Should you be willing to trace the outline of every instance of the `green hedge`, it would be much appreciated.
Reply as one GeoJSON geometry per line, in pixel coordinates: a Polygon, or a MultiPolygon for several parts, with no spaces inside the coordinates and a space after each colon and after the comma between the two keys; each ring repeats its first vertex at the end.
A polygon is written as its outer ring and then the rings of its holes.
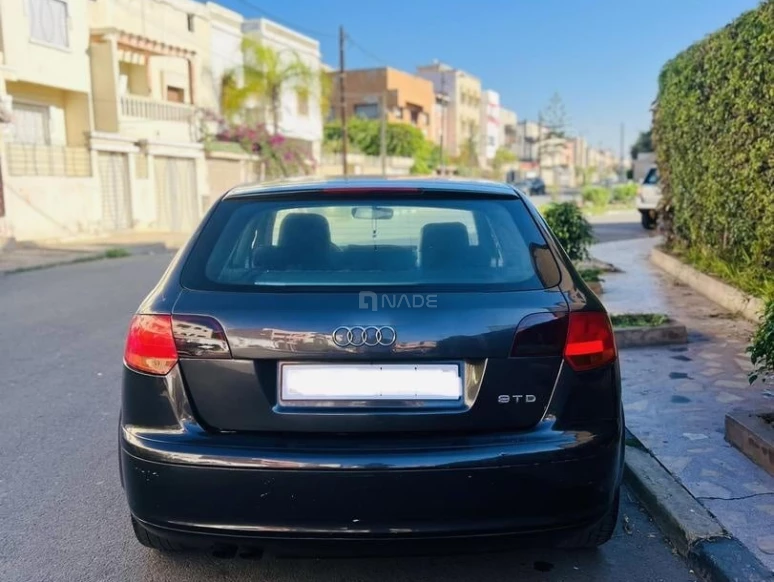
{"type": "Polygon", "coordinates": [[[598,207],[604,207],[611,201],[611,193],[610,189],[600,186],[586,186],[581,190],[582,199],[593,206],[598,207]]]}
{"type": "Polygon", "coordinates": [[[638,186],[634,183],[615,185],[612,190],[611,202],[615,204],[629,204],[633,202],[637,196],[638,186]]]}
{"type": "Polygon", "coordinates": [[[747,12],[727,26],[688,48],[666,64],[660,73],[658,94],[654,112],[654,138],[664,197],[665,224],[668,244],[723,262],[766,287],[774,272],[774,0],[767,0],[757,9],[747,12]]]}

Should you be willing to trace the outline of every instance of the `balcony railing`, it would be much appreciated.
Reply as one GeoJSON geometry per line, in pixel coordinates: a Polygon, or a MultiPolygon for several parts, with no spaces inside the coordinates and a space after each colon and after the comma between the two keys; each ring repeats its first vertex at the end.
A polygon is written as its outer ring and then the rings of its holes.
{"type": "Polygon", "coordinates": [[[48,176],[71,177],[92,177],[91,157],[88,149],[84,147],[55,146],[40,144],[7,143],[6,154],[9,174],[13,176],[22,176],[39,177],[48,176]]]}
{"type": "Polygon", "coordinates": [[[193,119],[194,113],[194,107],[190,105],[157,100],[135,96],[125,95],[121,97],[121,110],[123,116],[159,121],[182,122],[189,122],[193,119]]]}

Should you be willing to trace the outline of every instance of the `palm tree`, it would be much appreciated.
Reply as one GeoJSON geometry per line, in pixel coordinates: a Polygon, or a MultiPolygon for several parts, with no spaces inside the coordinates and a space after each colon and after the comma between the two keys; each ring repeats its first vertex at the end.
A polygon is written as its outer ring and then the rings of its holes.
{"type": "Polygon", "coordinates": [[[272,130],[275,135],[279,133],[279,117],[283,90],[290,85],[295,89],[300,99],[308,99],[319,81],[317,72],[301,60],[297,53],[292,53],[289,57],[284,55],[286,50],[277,51],[253,38],[243,38],[242,51],[244,55],[244,64],[242,68],[242,83],[238,82],[238,72],[233,70],[225,73],[221,81],[222,92],[221,105],[226,116],[232,116],[240,112],[247,106],[257,102],[258,106],[268,106],[272,130]]]}

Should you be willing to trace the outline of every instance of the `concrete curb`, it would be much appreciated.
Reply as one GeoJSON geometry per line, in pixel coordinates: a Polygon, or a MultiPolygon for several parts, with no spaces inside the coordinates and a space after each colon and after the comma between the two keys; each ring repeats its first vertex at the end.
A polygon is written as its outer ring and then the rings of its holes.
{"type": "Polygon", "coordinates": [[[645,448],[639,440],[627,429],[624,481],[633,492],[678,552],[689,561],[697,574],[707,582],[753,582],[774,581],[774,573],[768,570],[752,552],[727,532],[715,518],[645,448]]]}
{"type": "Polygon", "coordinates": [[[614,332],[616,340],[616,344],[618,348],[628,348],[654,346],[664,345],[683,344],[688,343],[688,334],[686,326],[676,321],[671,321],[665,324],[657,326],[632,327],[614,328],[614,332]]]}
{"type": "Polygon", "coordinates": [[[0,276],[3,276],[39,270],[91,261],[106,259],[105,252],[91,252],[84,253],[80,256],[40,263],[27,266],[11,268],[0,268],[0,276]]]}
{"type": "Polygon", "coordinates": [[[764,421],[761,417],[761,411],[757,413],[748,411],[737,410],[726,414],[725,421],[725,434],[726,440],[740,451],[753,462],[774,476],[774,426],[764,421]]]}
{"type": "Polygon", "coordinates": [[[711,276],[704,274],[674,257],[654,247],[651,252],[650,261],[667,273],[731,312],[740,314],[753,322],[758,323],[765,304],[761,299],[749,295],[711,276]]]}
{"type": "Polygon", "coordinates": [[[9,275],[80,263],[106,259],[114,260],[124,257],[110,257],[106,255],[111,248],[120,248],[129,252],[128,256],[149,255],[164,253],[173,253],[177,251],[178,247],[166,245],[162,243],[147,243],[149,244],[107,247],[77,247],[67,248],[45,247],[36,247],[37,249],[54,254],[58,253],[79,254],[79,256],[72,256],[62,259],[55,259],[21,267],[5,268],[0,267],[0,276],[9,275]]]}

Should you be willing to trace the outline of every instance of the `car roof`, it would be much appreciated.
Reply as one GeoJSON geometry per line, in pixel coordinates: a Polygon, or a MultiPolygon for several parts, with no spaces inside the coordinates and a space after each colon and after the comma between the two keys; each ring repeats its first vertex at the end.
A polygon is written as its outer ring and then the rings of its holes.
{"type": "Polygon", "coordinates": [[[264,195],[290,194],[323,190],[332,191],[350,191],[405,190],[465,192],[518,197],[519,193],[508,183],[487,180],[429,177],[404,177],[394,178],[357,176],[345,178],[313,178],[287,179],[239,186],[232,189],[223,196],[227,199],[253,197],[264,195]]]}

